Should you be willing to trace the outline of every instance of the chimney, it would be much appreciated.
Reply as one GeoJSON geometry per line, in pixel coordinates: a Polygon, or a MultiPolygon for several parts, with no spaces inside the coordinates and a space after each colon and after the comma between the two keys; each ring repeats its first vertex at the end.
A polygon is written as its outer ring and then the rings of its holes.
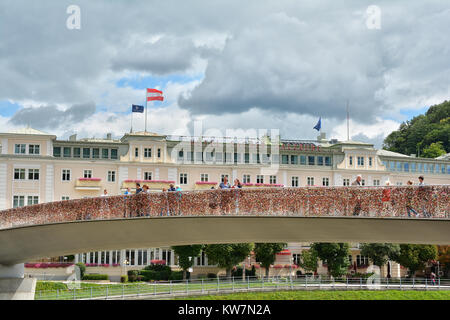
{"type": "Polygon", "coordinates": [[[322,141],[326,140],[326,134],[325,132],[321,132],[319,136],[317,137],[317,141],[321,142],[322,141]]]}
{"type": "Polygon", "coordinates": [[[69,141],[76,141],[77,139],[77,134],[74,134],[69,137],[69,141]]]}
{"type": "Polygon", "coordinates": [[[112,133],[107,133],[107,140],[112,140],[112,133]]]}
{"type": "Polygon", "coordinates": [[[416,154],[411,154],[409,155],[413,158],[416,158],[416,154]]]}

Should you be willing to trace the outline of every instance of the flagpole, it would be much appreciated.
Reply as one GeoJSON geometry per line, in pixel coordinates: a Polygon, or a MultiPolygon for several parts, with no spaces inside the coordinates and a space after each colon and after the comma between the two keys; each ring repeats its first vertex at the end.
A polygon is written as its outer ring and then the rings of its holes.
{"type": "Polygon", "coordinates": [[[350,141],[349,132],[349,102],[347,99],[347,141],[350,141]]]}
{"type": "Polygon", "coordinates": [[[133,129],[132,125],[133,121],[133,111],[132,109],[131,116],[131,126],[130,133],[133,133],[133,129]]]}
{"type": "Polygon", "coordinates": [[[145,101],[146,104],[145,105],[145,132],[147,132],[147,90],[146,88],[145,101]]]}

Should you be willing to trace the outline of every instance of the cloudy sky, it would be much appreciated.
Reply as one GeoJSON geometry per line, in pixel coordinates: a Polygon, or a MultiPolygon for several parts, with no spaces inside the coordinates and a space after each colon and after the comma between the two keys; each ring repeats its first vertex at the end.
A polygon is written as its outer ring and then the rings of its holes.
{"type": "MultiPolygon", "coordinates": [[[[398,127],[401,122],[426,111],[429,106],[450,99],[450,4],[448,0],[370,1],[353,0],[341,1],[296,0],[260,1],[163,1],[45,1],[1,0],[0,8],[0,132],[27,126],[55,134],[62,139],[76,132],[82,137],[102,137],[111,131],[116,138],[129,131],[131,104],[145,104],[145,88],[156,88],[164,91],[165,101],[149,105],[149,131],[167,134],[193,134],[194,122],[202,120],[204,130],[251,129],[279,129],[284,138],[313,139],[318,135],[313,127],[322,116],[322,129],[331,138],[346,139],[346,102],[350,103],[352,139],[374,142],[379,147],[384,136],[398,127]],[[76,11],[68,10],[72,4],[80,9],[80,26],[78,30],[76,11]]],[[[134,113],[134,130],[144,130],[144,116],[134,113]]]]}

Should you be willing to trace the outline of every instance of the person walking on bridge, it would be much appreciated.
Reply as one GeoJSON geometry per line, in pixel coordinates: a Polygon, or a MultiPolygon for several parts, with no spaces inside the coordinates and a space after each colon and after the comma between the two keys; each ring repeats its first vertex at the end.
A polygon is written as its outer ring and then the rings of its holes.
{"type": "MultiPolygon", "coordinates": [[[[355,207],[353,212],[353,216],[359,216],[361,211],[361,200],[359,196],[358,195],[355,207]]],[[[351,186],[362,186],[362,177],[359,173],[359,175],[357,175],[356,180],[352,182],[351,186]]]]}

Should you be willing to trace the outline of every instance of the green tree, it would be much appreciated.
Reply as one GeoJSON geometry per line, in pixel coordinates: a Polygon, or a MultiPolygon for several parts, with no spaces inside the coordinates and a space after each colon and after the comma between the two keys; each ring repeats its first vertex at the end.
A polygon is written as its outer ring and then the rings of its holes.
{"type": "Polygon", "coordinates": [[[428,245],[406,244],[400,244],[400,252],[398,256],[395,260],[401,265],[408,268],[410,272],[410,276],[414,278],[416,271],[424,268],[426,263],[431,260],[435,260],[438,255],[438,251],[436,245],[428,245]]]}
{"type": "Polygon", "coordinates": [[[217,265],[221,268],[225,268],[227,277],[231,277],[231,271],[233,267],[241,262],[249,255],[253,248],[253,243],[238,243],[236,244],[215,244],[207,245],[205,251],[207,255],[210,262],[217,265]]]}
{"type": "Polygon", "coordinates": [[[334,277],[338,277],[346,274],[350,263],[348,256],[349,254],[349,243],[314,243],[311,245],[311,249],[317,252],[318,257],[324,262],[326,262],[328,270],[329,275],[334,277]]]}
{"type": "Polygon", "coordinates": [[[306,271],[316,272],[318,267],[318,260],[319,258],[317,253],[315,250],[309,249],[311,250],[305,250],[301,252],[300,259],[301,259],[300,263],[300,267],[301,267],[306,271]]]}
{"type": "Polygon", "coordinates": [[[276,258],[276,254],[284,249],[288,245],[285,243],[256,243],[254,249],[255,254],[256,258],[256,261],[261,262],[261,264],[265,269],[266,277],[270,276],[269,275],[270,265],[274,263],[276,258]]]}
{"type": "Polygon", "coordinates": [[[422,157],[427,157],[434,158],[442,154],[450,151],[450,101],[446,101],[438,105],[431,106],[425,114],[417,116],[401,124],[398,130],[394,131],[385,138],[383,146],[384,149],[405,154],[417,154],[422,157]],[[439,145],[432,145],[437,142],[439,145]]]}
{"type": "Polygon", "coordinates": [[[440,140],[439,142],[435,142],[431,144],[428,148],[424,149],[422,154],[421,155],[422,157],[429,158],[436,158],[442,155],[446,154],[446,152],[443,148],[442,142],[440,140]]]}
{"type": "Polygon", "coordinates": [[[203,245],[186,245],[184,246],[173,246],[172,248],[177,256],[178,256],[178,263],[181,268],[182,268],[183,272],[183,280],[186,279],[186,272],[189,268],[193,266],[194,262],[194,258],[198,256],[201,252],[203,245]],[[191,257],[191,260],[188,258],[191,257]]]}
{"type": "Polygon", "coordinates": [[[372,261],[372,263],[380,268],[388,262],[388,260],[394,260],[394,261],[398,258],[400,251],[400,247],[398,244],[384,243],[363,243],[360,247],[361,251],[361,255],[366,256],[372,261]]]}

